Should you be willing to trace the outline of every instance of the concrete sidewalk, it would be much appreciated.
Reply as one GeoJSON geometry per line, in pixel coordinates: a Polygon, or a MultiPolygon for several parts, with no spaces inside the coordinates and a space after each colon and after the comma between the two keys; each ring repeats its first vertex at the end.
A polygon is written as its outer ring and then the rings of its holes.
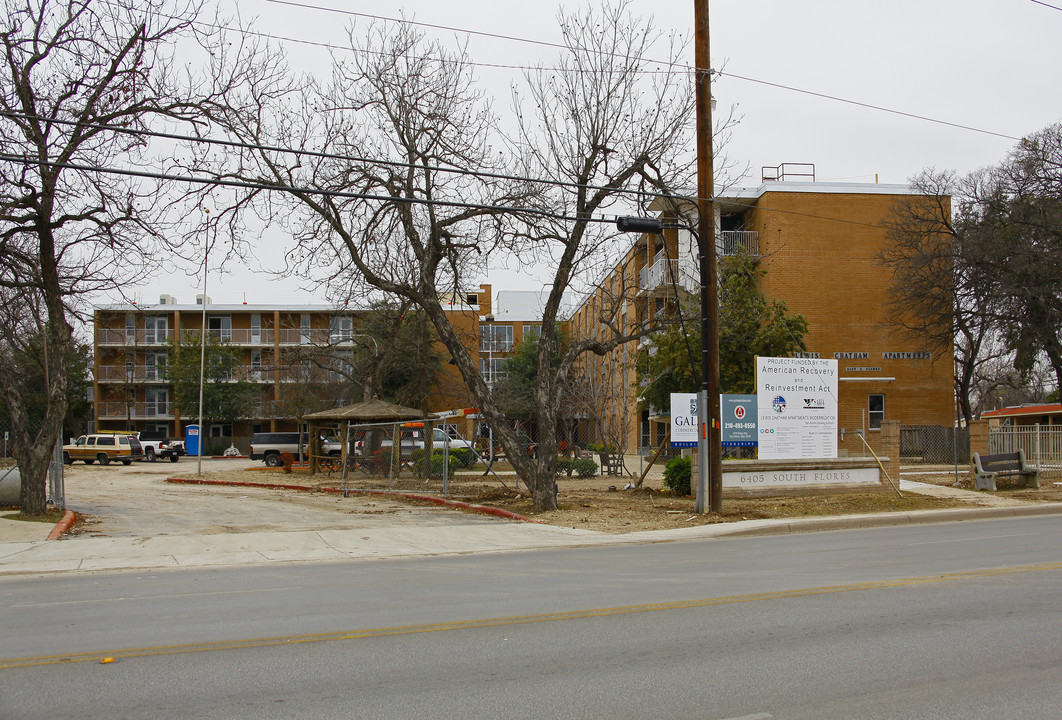
{"type": "Polygon", "coordinates": [[[901,489],[924,494],[960,498],[983,503],[971,508],[813,518],[742,521],[694,527],[613,535],[571,528],[500,520],[496,523],[468,522],[455,513],[453,524],[425,526],[400,526],[366,529],[232,533],[201,535],[163,535],[152,537],[71,537],[57,541],[45,541],[52,528],[50,524],[10,520],[0,514],[0,575],[227,566],[304,562],[330,562],[593,546],[647,543],[897,525],[1062,513],[1062,503],[1037,504],[947,487],[901,481],[901,489]]]}

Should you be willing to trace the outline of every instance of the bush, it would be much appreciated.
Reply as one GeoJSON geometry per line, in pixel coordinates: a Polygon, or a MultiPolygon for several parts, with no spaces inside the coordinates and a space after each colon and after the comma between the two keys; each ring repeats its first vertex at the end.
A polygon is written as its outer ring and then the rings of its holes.
{"type": "Polygon", "coordinates": [[[280,458],[284,472],[288,474],[292,474],[292,468],[295,458],[293,454],[289,452],[281,453],[280,458]]]}
{"type": "Polygon", "coordinates": [[[555,475],[571,475],[573,468],[573,462],[571,458],[563,457],[559,457],[556,459],[555,470],[555,475]]]}
{"type": "Polygon", "coordinates": [[[665,467],[664,474],[664,483],[671,491],[681,495],[689,495],[691,491],[692,462],[690,458],[675,457],[668,461],[665,467]]]}
{"type": "MultiPolygon", "coordinates": [[[[469,448],[450,448],[449,453],[450,459],[449,472],[451,476],[456,469],[470,468],[476,463],[476,457],[469,448]]],[[[417,473],[421,473],[424,465],[425,450],[421,448],[414,448],[411,453],[410,458],[417,473]]],[[[444,452],[440,449],[433,450],[432,475],[441,476],[444,452]]]]}
{"type": "Polygon", "coordinates": [[[572,463],[572,468],[580,478],[594,477],[598,472],[598,467],[595,461],[591,458],[576,458],[572,463]]]}

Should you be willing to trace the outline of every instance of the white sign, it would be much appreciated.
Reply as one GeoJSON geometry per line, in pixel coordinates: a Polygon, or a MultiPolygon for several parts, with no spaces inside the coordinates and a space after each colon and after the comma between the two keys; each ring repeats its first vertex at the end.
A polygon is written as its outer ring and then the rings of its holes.
{"type": "Polygon", "coordinates": [[[784,358],[757,357],[757,374],[758,456],[760,460],[792,459],[820,459],[837,457],[837,415],[838,365],[836,359],[784,358]]]}
{"type": "Polygon", "coordinates": [[[775,488],[821,486],[876,485],[881,485],[879,468],[866,468],[816,469],[784,470],[731,471],[723,470],[722,483],[724,488],[751,490],[762,488],[775,488]]]}
{"type": "Polygon", "coordinates": [[[696,447],[698,443],[698,420],[697,393],[671,393],[671,439],[670,443],[672,447],[696,447]]]}

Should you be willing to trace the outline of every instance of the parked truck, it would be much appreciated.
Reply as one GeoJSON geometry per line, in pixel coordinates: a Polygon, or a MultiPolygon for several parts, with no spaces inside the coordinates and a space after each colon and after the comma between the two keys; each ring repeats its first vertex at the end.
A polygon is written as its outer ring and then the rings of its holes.
{"type": "Polygon", "coordinates": [[[139,439],[143,449],[143,458],[149,462],[155,462],[159,458],[168,459],[172,462],[177,462],[181,455],[185,454],[183,443],[176,443],[168,438],[165,433],[150,432],[146,431],[138,434],[139,439]]]}

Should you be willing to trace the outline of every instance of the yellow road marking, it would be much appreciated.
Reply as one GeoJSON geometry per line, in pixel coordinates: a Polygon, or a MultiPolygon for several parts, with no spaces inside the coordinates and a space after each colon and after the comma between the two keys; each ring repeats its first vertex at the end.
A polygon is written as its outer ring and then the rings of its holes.
{"type": "Polygon", "coordinates": [[[451,631],[550,622],[707,607],[867,590],[896,588],[975,579],[1023,573],[1062,570],[1062,562],[952,573],[930,576],[898,579],[690,600],[486,619],[297,635],[112,650],[0,660],[0,670],[72,663],[98,662],[105,657],[115,661],[132,658],[326,642],[451,631]]]}

